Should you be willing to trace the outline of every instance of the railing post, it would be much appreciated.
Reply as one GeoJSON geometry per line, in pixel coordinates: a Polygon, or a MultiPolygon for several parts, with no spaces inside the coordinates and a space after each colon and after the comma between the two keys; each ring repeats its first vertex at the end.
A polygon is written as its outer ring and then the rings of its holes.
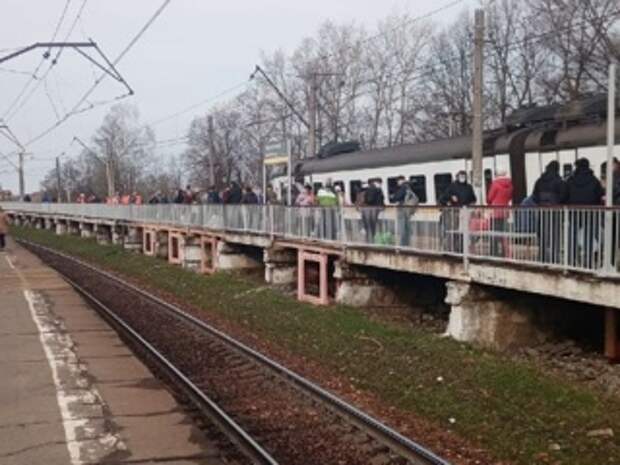
{"type": "Polygon", "coordinates": [[[339,209],[340,213],[340,220],[341,238],[341,242],[346,245],[347,241],[346,230],[345,215],[347,206],[342,205],[339,209]]]}
{"type": "Polygon", "coordinates": [[[463,248],[462,252],[463,256],[463,264],[466,271],[468,271],[469,265],[470,234],[470,230],[469,226],[471,213],[470,209],[466,206],[461,208],[462,215],[461,216],[461,228],[463,240],[463,248]]]}
{"type": "Polygon", "coordinates": [[[568,207],[564,206],[563,209],[563,244],[564,245],[563,252],[563,266],[565,273],[568,269],[569,265],[570,247],[569,242],[570,237],[569,218],[569,212],[568,207]]]}
{"type": "Polygon", "coordinates": [[[398,206],[397,205],[394,209],[395,214],[395,218],[394,222],[395,232],[394,236],[395,244],[394,244],[397,249],[400,247],[401,241],[400,215],[400,211],[398,206]]]}
{"type": "Polygon", "coordinates": [[[272,238],[272,240],[275,235],[274,224],[275,224],[274,217],[274,205],[270,205],[268,206],[269,212],[269,231],[272,238]]]}

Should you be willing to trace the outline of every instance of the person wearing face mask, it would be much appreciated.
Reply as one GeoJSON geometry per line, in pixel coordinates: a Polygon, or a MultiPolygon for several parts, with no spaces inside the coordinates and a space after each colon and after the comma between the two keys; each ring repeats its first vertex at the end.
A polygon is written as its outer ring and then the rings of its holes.
{"type": "MultiPolygon", "coordinates": [[[[459,253],[463,253],[463,235],[460,229],[461,222],[460,215],[461,215],[460,208],[449,208],[442,211],[440,219],[440,227],[443,232],[443,247],[448,251],[459,253]]],[[[456,180],[450,184],[444,193],[440,196],[439,201],[440,205],[448,207],[462,207],[475,204],[477,199],[472,186],[467,181],[467,175],[465,171],[459,171],[456,180]]]]}
{"type": "Polygon", "coordinates": [[[459,207],[471,205],[476,203],[477,199],[472,186],[467,181],[467,175],[465,171],[459,171],[456,180],[450,184],[446,190],[441,196],[439,201],[441,205],[459,207]]]}

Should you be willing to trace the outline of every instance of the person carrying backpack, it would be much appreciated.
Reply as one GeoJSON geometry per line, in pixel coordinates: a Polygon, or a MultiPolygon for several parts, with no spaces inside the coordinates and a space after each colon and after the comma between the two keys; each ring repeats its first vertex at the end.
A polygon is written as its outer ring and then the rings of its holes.
{"type": "Polygon", "coordinates": [[[397,214],[398,231],[401,246],[409,246],[411,238],[411,218],[419,204],[419,199],[404,176],[400,176],[397,181],[398,183],[398,189],[391,200],[398,205],[397,214]]]}

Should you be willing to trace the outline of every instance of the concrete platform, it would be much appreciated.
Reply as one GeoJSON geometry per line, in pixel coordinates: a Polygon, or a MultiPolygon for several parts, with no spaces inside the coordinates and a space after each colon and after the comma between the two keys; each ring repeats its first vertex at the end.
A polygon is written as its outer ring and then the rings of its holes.
{"type": "Polygon", "coordinates": [[[149,464],[179,465],[188,464],[220,465],[217,448],[195,427],[167,390],[131,352],[107,325],[60,276],[27,251],[10,242],[7,252],[0,252],[0,374],[0,464],[8,465],[149,464]]]}

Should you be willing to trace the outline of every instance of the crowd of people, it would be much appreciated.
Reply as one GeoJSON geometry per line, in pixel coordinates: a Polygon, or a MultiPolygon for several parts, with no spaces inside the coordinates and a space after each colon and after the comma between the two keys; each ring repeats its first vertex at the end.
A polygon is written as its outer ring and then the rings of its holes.
{"type": "MultiPolygon", "coordinates": [[[[533,191],[522,203],[522,207],[547,207],[538,216],[515,214],[514,218],[517,230],[523,218],[527,219],[529,233],[537,233],[541,261],[555,261],[560,253],[559,227],[563,222],[558,206],[602,206],[605,202],[605,180],[596,177],[587,159],[583,158],[576,161],[571,175],[565,179],[560,175],[560,163],[551,161],[535,184],[533,191]]],[[[381,226],[381,213],[387,204],[381,178],[373,178],[362,184],[357,191],[351,193],[352,204],[347,204],[342,184],[328,180],[316,190],[309,184],[294,185],[290,196],[292,205],[300,207],[325,207],[326,212],[301,212],[300,217],[308,228],[316,232],[317,238],[336,239],[338,227],[336,216],[338,207],[356,207],[360,212],[366,243],[394,243],[394,237],[387,237],[381,226]]],[[[218,190],[214,185],[205,190],[193,189],[190,185],[178,189],[171,195],[157,191],[146,200],[137,192],[116,195],[106,198],[103,202],[113,205],[172,204],[272,205],[287,204],[288,192],[278,196],[270,184],[264,192],[257,188],[233,181],[224,189],[218,190]]],[[[511,212],[513,193],[513,183],[506,170],[498,169],[489,187],[486,198],[488,207],[494,207],[481,218],[470,220],[469,228],[491,230],[491,254],[495,256],[508,256],[506,233],[511,212]]],[[[411,220],[420,202],[411,185],[403,175],[397,181],[396,189],[390,192],[389,203],[399,207],[396,212],[396,234],[400,246],[410,245],[414,233],[411,220]]],[[[476,206],[478,199],[465,171],[461,171],[438,198],[438,205],[445,207],[476,206]]],[[[440,228],[444,236],[452,241],[451,248],[460,253],[463,247],[462,220],[457,208],[444,209],[440,221],[440,228]]],[[[593,247],[578,235],[582,229],[589,229],[587,241],[600,243],[599,225],[591,218],[579,217],[574,212],[570,220],[572,246],[593,247]]],[[[613,174],[613,205],[620,206],[620,162],[614,158],[613,174]]],[[[102,203],[95,195],[82,194],[76,198],[79,203],[102,203]]]]}

